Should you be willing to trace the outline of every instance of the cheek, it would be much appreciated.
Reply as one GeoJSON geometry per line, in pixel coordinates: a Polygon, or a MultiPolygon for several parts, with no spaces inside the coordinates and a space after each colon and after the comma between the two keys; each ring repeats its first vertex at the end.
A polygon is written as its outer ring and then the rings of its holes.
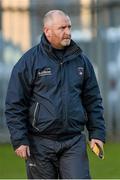
{"type": "Polygon", "coordinates": [[[55,38],[56,43],[57,42],[61,42],[63,38],[62,37],[59,33],[55,38]]]}
{"type": "Polygon", "coordinates": [[[59,42],[62,42],[64,39],[64,35],[63,34],[59,36],[59,42]]]}
{"type": "Polygon", "coordinates": [[[59,31],[56,33],[56,37],[60,40],[62,40],[64,36],[64,32],[60,31],[59,31]]]}
{"type": "Polygon", "coordinates": [[[64,34],[62,32],[58,31],[52,34],[52,40],[55,42],[53,43],[57,42],[55,43],[60,43],[63,39],[64,38],[64,34]]]}

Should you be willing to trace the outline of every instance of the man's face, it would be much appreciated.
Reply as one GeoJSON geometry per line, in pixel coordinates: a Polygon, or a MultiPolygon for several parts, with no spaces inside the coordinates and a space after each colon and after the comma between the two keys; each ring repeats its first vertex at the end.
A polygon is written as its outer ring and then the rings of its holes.
{"type": "Polygon", "coordinates": [[[52,27],[51,25],[48,29],[49,33],[49,39],[48,39],[51,44],[54,48],[61,49],[62,49],[66,46],[69,46],[70,45],[71,37],[71,22],[69,17],[65,16],[56,15],[58,16],[54,17],[53,18],[52,27]]]}

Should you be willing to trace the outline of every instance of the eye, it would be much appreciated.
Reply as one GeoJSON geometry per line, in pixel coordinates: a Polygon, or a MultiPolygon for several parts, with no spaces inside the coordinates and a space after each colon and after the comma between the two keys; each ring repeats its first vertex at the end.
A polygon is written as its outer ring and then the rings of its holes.
{"type": "Polygon", "coordinates": [[[63,26],[59,28],[62,30],[64,30],[66,28],[63,26]]]}

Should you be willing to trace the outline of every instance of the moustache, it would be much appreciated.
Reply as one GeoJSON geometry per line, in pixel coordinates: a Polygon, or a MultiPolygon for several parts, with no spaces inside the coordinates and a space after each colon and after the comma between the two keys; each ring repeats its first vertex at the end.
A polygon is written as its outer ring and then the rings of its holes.
{"type": "Polygon", "coordinates": [[[71,36],[64,36],[63,39],[71,39],[71,36]]]}

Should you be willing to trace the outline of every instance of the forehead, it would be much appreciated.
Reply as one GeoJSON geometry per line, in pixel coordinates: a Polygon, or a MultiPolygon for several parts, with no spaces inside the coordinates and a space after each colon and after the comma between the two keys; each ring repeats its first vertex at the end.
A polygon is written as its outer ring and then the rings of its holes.
{"type": "Polygon", "coordinates": [[[69,17],[67,16],[59,15],[57,15],[53,17],[53,25],[58,26],[60,26],[71,25],[71,21],[69,17]]]}

